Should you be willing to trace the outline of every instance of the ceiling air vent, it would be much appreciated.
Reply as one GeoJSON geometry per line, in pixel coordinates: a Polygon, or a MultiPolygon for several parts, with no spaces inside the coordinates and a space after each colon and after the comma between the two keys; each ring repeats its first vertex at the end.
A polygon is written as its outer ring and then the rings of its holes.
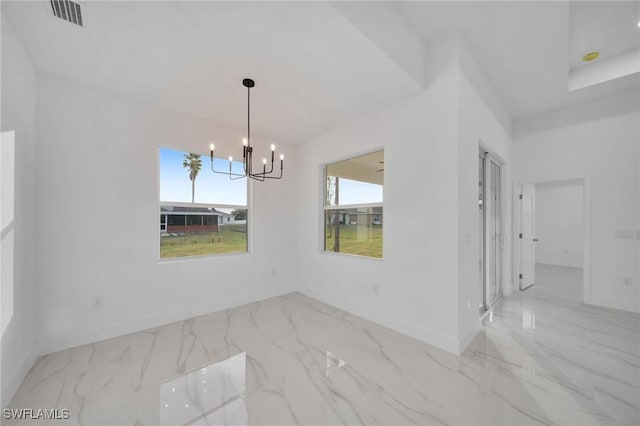
{"type": "Polygon", "coordinates": [[[49,0],[54,16],[55,16],[71,23],[81,26],[83,26],[83,15],[81,5],[79,2],[67,0],[49,0]]]}

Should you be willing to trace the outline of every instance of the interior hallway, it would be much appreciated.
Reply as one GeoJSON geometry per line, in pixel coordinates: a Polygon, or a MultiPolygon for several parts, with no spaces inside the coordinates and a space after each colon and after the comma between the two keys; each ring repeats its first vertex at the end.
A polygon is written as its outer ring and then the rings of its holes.
{"type": "Polygon", "coordinates": [[[546,424],[582,425],[591,424],[639,424],[640,401],[640,315],[581,305],[575,291],[581,283],[580,269],[537,265],[538,284],[527,291],[501,300],[485,319],[482,331],[460,358],[296,293],[271,299],[40,357],[22,384],[8,408],[41,407],[70,409],[70,419],[53,424],[209,424],[214,423],[247,424],[546,424]]]}
{"type": "MultiPolygon", "coordinates": [[[[586,413],[591,413],[602,424],[640,424],[640,315],[631,313],[582,304],[582,268],[536,264],[536,285],[523,292],[514,292],[513,297],[500,299],[492,314],[487,316],[484,322],[485,341],[496,344],[495,348],[479,348],[478,356],[519,376],[533,399],[543,398],[548,389],[553,389],[552,395],[564,395],[574,406],[575,413],[559,423],[577,425],[587,423],[586,413]]],[[[552,402],[541,399],[541,405],[547,407],[552,402]]],[[[557,403],[565,404],[560,398],[557,403]]]]}

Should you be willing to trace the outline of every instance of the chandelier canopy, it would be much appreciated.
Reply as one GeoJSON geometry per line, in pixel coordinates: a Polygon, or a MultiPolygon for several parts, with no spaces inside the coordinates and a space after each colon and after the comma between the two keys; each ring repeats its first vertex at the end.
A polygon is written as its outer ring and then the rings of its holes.
{"type": "Polygon", "coordinates": [[[274,171],[275,151],[275,145],[271,143],[271,162],[270,169],[267,171],[267,157],[263,158],[262,163],[262,172],[254,172],[253,167],[253,153],[254,149],[251,144],[250,135],[250,90],[256,85],[253,79],[245,78],[242,82],[243,86],[247,88],[247,137],[242,139],[243,147],[243,173],[236,173],[232,171],[232,167],[233,157],[229,157],[229,171],[219,171],[214,169],[214,153],[215,145],[210,143],[210,148],[211,170],[215,173],[228,175],[231,180],[239,179],[247,177],[259,181],[264,181],[267,179],[281,179],[283,175],[284,154],[280,154],[280,175],[272,175],[274,171]]]}

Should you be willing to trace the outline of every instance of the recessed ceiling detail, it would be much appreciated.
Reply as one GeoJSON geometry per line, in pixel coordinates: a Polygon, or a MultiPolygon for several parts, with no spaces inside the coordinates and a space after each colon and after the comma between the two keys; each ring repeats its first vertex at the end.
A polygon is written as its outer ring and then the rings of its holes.
{"type": "MultiPolygon", "coordinates": [[[[640,81],[639,75],[630,75],[580,90],[569,91],[568,82],[571,67],[591,68],[598,65],[606,58],[632,49],[639,40],[636,24],[640,14],[633,11],[639,2],[572,2],[550,1],[544,2],[522,1],[455,1],[393,2],[422,37],[425,43],[432,43],[453,32],[461,35],[479,66],[484,72],[493,90],[512,118],[521,118],[605,98],[638,89],[640,81]],[[585,12],[586,26],[577,28],[575,19],[582,6],[595,9],[585,12]],[[583,62],[582,58],[587,52],[600,51],[599,59],[590,63],[583,62]],[[627,12],[618,12],[618,8],[629,8],[627,12]],[[624,49],[617,49],[624,44],[624,49]]],[[[362,13],[366,13],[366,1],[362,3],[362,13]]]]}
{"type": "Polygon", "coordinates": [[[601,84],[640,72],[640,39],[636,23],[637,17],[640,13],[640,2],[612,1],[610,2],[571,2],[569,7],[570,39],[570,46],[569,79],[568,86],[571,91],[601,84]]]}
{"type": "Polygon", "coordinates": [[[599,56],[599,52],[597,51],[593,52],[588,53],[582,57],[582,60],[585,62],[590,62],[596,60],[599,56]]]}

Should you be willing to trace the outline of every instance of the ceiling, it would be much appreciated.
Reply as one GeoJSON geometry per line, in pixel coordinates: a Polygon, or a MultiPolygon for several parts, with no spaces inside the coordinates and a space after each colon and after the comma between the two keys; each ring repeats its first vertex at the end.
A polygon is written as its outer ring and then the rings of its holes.
{"type": "Polygon", "coordinates": [[[570,7],[570,67],[569,86],[570,90],[576,90],[614,80],[626,76],[640,73],[640,27],[638,22],[640,18],[640,3],[627,1],[605,2],[571,2],[570,7]],[[598,57],[590,61],[582,61],[584,55],[598,53],[598,57]]]}
{"type": "MultiPolygon", "coordinates": [[[[327,2],[283,2],[87,1],[84,29],[52,17],[47,0],[20,2],[2,1],[2,12],[12,25],[39,72],[114,92],[135,100],[188,113],[238,131],[240,140],[246,125],[246,89],[240,84],[243,77],[251,77],[257,82],[252,92],[252,134],[272,142],[300,142],[424,90],[414,78],[388,55],[392,34],[384,24],[363,29],[327,2]]],[[[576,56],[600,39],[607,54],[637,44],[640,28],[621,29],[635,12],[608,13],[607,2],[589,3],[589,11],[570,17],[575,5],[564,2],[398,2],[391,5],[399,20],[427,45],[453,31],[462,35],[512,119],[639,89],[639,73],[574,91],[567,90],[570,65],[577,66],[576,56]],[[580,22],[600,17],[597,32],[588,24],[574,24],[577,15],[580,22]]],[[[355,13],[367,14],[371,3],[354,3],[355,13]]],[[[410,50],[406,44],[396,48],[410,50]]]]}
{"type": "Polygon", "coordinates": [[[612,1],[608,2],[570,2],[570,65],[571,69],[591,64],[582,61],[581,57],[590,52],[599,51],[600,55],[597,61],[601,61],[614,56],[634,50],[640,49],[640,29],[638,25],[640,18],[640,2],[634,1],[612,1]]]}
{"type": "MultiPolygon", "coordinates": [[[[569,2],[560,1],[542,2],[515,1],[511,2],[492,2],[473,1],[469,2],[404,2],[398,5],[401,12],[412,24],[425,42],[430,42],[452,31],[458,31],[469,45],[477,62],[486,74],[496,93],[512,117],[517,118],[613,95],[640,88],[639,73],[575,91],[568,91],[569,66],[573,59],[570,55],[570,42],[574,51],[581,51],[581,46],[589,45],[589,38],[611,31],[617,35],[607,39],[608,46],[636,43],[640,33],[637,23],[640,17],[635,15],[631,31],[617,28],[622,23],[619,12],[598,14],[600,32],[593,34],[580,28],[570,29],[570,11],[569,2]]],[[[609,2],[588,2],[593,10],[609,10],[609,2]]]]}
{"type": "Polygon", "coordinates": [[[240,84],[244,77],[254,78],[257,86],[251,91],[252,109],[252,136],[261,136],[269,142],[298,142],[424,90],[328,3],[203,2],[87,1],[82,28],[53,17],[47,0],[32,2],[2,2],[2,8],[39,72],[123,94],[129,98],[189,113],[238,130],[238,141],[243,136],[246,125],[246,89],[240,84]]]}
{"type": "Polygon", "coordinates": [[[384,177],[384,150],[380,150],[327,165],[326,172],[328,176],[335,176],[356,181],[365,182],[382,185],[384,177]]]}

